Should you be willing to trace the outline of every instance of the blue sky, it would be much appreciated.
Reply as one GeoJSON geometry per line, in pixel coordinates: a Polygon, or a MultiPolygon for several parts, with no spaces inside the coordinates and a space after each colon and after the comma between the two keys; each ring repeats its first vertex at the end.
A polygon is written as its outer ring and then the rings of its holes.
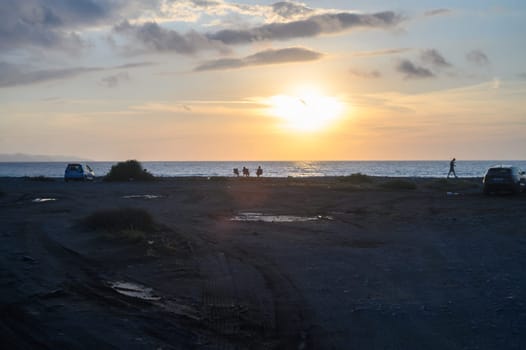
{"type": "Polygon", "coordinates": [[[0,153],[67,154],[102,160],[137,159],[150,160],[234,160],[445,159],[455,156],[459,159],[525,159],[526,110],[524,100],[526,89],[526,46],[523,37],[526,32],[526,3],[519,1],[352,1],[307,1],[301,2],[198,0],[75,0],[4,0],[0,5],[0,153]]]}

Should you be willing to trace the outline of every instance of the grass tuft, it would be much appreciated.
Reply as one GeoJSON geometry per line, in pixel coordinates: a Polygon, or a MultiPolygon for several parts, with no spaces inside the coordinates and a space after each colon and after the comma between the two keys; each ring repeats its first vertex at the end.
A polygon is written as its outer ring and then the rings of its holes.
{"type": "Polygon", "coordinates": [[[100,210],[93,213],[86,217],[83,221],[85,226],[92,230],[105,231],[115,236],[135,241],[143,240],[148,232],[156,231],[156,225],[151,215],[145,209],[131,208],[121,208],[123,209],[100,210]]]}
{"type": "Polygon", "coordinates": [[[128,160],[124,162],[120,162],[115,165],[113,165],[108,173],[104,178],[105,181],[151,181],[155,180],[155,177],[145,169],[142,167],[141,163],[136,160],[128,160]]]}
{"type": "Polygon", "coordinates": [[[32,176],[34,177],[27,176],[23,177],[24,180],[29,181],[34,181],[47,182],[51,182],[55,181],[54,179],[49,177],[44,176],[40,175],[42,176],[32,176]]]}

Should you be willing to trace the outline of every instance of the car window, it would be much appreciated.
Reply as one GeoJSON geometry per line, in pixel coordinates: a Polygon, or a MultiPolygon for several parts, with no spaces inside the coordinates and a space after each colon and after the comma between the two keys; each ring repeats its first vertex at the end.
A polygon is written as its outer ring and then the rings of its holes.
{"type": "Polygon", "coordinates": [[[67,170],[69,171],[80,172],[82,171],[82,167],[78,164],[70,164],[69,166],[68,164],[67,170]]]}
{"type": "Polygon", "coordinates": [[[511,173],[511,169],[509,168],[490,168],[488,171],[488,175],[508,175],[511,173]]]}

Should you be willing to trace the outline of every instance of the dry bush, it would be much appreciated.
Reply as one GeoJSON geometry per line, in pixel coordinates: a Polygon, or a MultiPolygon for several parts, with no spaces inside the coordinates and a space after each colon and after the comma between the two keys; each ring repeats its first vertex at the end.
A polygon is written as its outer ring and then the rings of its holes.
{"type": "Polygon", "coordinates": [[[121,209],[99,210],[86,217],[83,221],[84,225],[90,229],[95,230],[104,231],[118,237],[126,238],[134,241],[141,240],[145,238],[146,233],[156,231],[156,225],[151,215],[145,209],[131,208],[123,208],[121,209]]]}
{"type": "Polygon", "coordinates": [[[151,181],[155,180],[155,177],[145,169],[142,167],[141,163],[136,160],[128,160],[124,162],[120,162],[115,165],[113,165],[108,173],[104,178],[105,181],[151,181]]]}

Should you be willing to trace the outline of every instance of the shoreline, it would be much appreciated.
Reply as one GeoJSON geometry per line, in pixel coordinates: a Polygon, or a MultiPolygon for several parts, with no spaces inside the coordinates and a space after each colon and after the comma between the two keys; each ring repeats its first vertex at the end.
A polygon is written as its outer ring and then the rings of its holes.
{"type": "MultiPolygon", "coordinates": [[[[263,176],[259,177],[253,176],[248,177],[238,176],[240,177],[232,176],[213,175],[207,176],[155,176],[155,180],[151,182],[161,181],[199,179],[206,180],[211,179],[220,180],[218,179],[231,180],[258,180],[262,181],[275,180],[301,179],[310,180],[319,180],[323,179],[330,180],[344,179],[357,174],[366,176],[372,179],[404,179],[409,180],[414,179],[419,180],[473,180],[482,179],[484,176],[468,176],[464,177],[460,176],[456,178],[451,177],[447,179],[447,174],[442,177],[440,176],[380,176],[355,173],[355,174],[331,176],[263,176]]],[[[56,177],[40,176],[0,176],[0,180],[5,180],[14,179],[32,181],[43,181],[47,180],[54,181],[58,181],[63,180],[63,176],[56,177]]],[[[94,182],[105,182],[103,176],[96,176],[94,182]]],[[[113,182],[118,184],[118,181],[113,182]]],[[[133,180],[128,182],[134,182],[133,180]]]]}
{"type": "MultiPolygon", "coordinates": [[[[155,176],[162,177],[178,177],[197,176],[201,177],[216,176],[222,176],[231,177],[233,168],[241,169],[244,165],[252,170],[251,175],[255,175],[254,170],[261,164],[265,177],[277,177],[346,176],[358,173],[374,176],[407,177],[441,177],[447,175],[449,168],[448,162],[432,161],[353,161],[347,162],[340,162],[191,162],[142,162],[143,167],[155,176]]],[[[40,163],[36,165],[28,163],[0,163],[0,176],[50,176],[58,179],[63,176],[66,163],[40,163]]],[[[526,169],[526,161],[465,161],[457,163],[457,175],[464,177],[482,177],[488,168],[496,164],[509,163],[526,169]]],[[[100,177],[108,173],[115,163],[109,162],[90,163],[95,173],[100,177]]]]}

